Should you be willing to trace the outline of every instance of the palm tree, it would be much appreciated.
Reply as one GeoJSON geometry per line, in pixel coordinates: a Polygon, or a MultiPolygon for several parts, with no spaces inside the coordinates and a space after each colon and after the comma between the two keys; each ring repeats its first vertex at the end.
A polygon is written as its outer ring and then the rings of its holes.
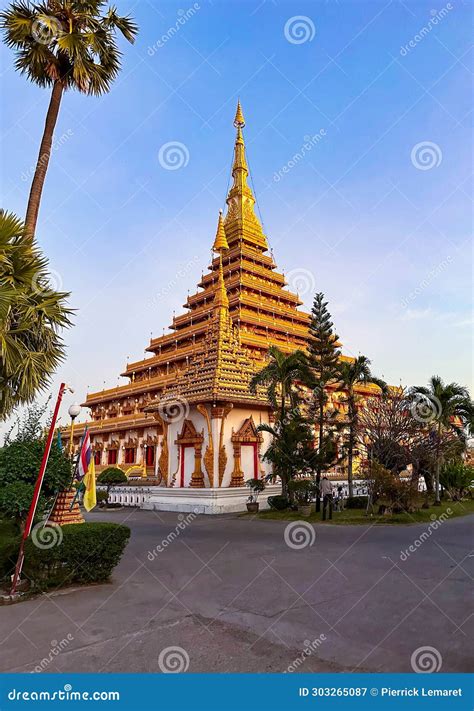
{"type": "Polygon", "coordinates": [[[465,429],[472,426],[474,405],[466,388],[455,383],[445,384],[439,376],[432,376],[427,387],[417,386],[413,387],[410,392],[412,399],[412,413],[414,417],[426,423],[434,424],[435,450],[435,505],[440,505],[440,472],[442,461],[442,433],[449,431],[453,432],[462,440],[465,435],[465,429]],[[418,409],[421,403],[421,410],[418,409]]]}
{"type": "Polygon", "coordinates": [[[24,224],[14,215],[0,210],[0,420],[8,416],[17,405],[31,401],[37,392],[42,390],[48,385],[51,376],[64,356],[64,346],[59,333],[62,328],[69,326],[71,311],[66,307],[67,293],[55,291],[50,285],[46,259],[37,248],[26,236],[24,224]]]}
{"type": "Polygon", "coordinates": [[[271,441],[262,458],[272,463],[273,476],[278,476],[282,484],[282,495],[288,497],[290,493],[288,484],[297,474],[306,472],[311,458],[314,452],[312,449],[313,437],[307,422],[297,411],[293,411],[292,417],[277,418],[274,425],[263,423],[259,425],[257,429],[262,432],[268,432],[271,436],[271,441]]]}
{"type": "Polygon", "coordinates": [[[348,465],[347,471],[348,475],[348,480],[349,496],[353,497],[353,456],[356,438],[358,420],[356,386],[366,384],[373,384],[379,387],[384,394],[387,390],[387,386],[385,382],[372,374],[370,367],[371,361],[366,357],[362,355],[350,361],[342,361],[340,364],[340,373],[339,377],[341,385],[341,389],[345,390],[347,394],[348,418],[348,434],[347,443],[348,465]]]}
{"type": "Polygon", "coordinates": [[[278,414],[279,420],[284,420],[288,405],[294,408],[298,406],[298,398],[297,383],[309,381],[309,370],[306,355],[301,351],[296,351],[288,355],[275,346],[271,346],[268,351],[269,361],[265,367],[253,376],[250,387],[254,393],[258,385],[267,387],[267,395],[271,405],[278,414]]]}
{"type": "Polygon", "coordinates": [[[18,0],[0,14],[0,25],[4,31],[5,43],[16,51],[15,68],[39,86],[51,88],[51,95],[37,162],[29,196],[25,221],[27,235],[33,240],[37,221],[42,192],[49,161],[54,131],[63,94],[66,89],[75,89],[82,93],[99,96],[108,92],[121,67],[120,60],[121,55],[116,42],[117,29],[131,43],[139,29],[130,17],[120,17],[113,6],[105,8],[104,0],[47,0],[41,3],[33,3],[28,0],[18,0]]]}
{"type": "Polygon", "coordinates": [[[275,425],[261,424],[257,430],[269,433],[273,439],[263,457],[272,464],[274,475],[279,477],[282,483],[282,494],[288,496],[288,481],[304,467],[307,460],[307,452],[312,435],[306,419],[301,415],[301,394],[298,388],[299,383],[309,381],[310,374],[306,355],[300,350],[287,355],[276,346],[270,346],[268,353],[269,360],[265,367],[254,375],[249,387],[254,393],[259,386],[266,386],[268,399],[276,415],[275,425]]]}

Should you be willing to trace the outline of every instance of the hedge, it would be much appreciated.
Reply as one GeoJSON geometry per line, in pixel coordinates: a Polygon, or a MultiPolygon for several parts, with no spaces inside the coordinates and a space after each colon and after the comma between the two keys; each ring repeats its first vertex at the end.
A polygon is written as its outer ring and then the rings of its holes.
{"type": "Polygon", "coordinates": [[[20,540],[20,534],[13,522],[7,521],[0,521],[0,579],[7,579],[14,571],[20,540]]]}
{"type": "Polygon", "coordinates": [[[114,568],[120,560],[130,535],[130,528],[119,524],[100,522],[86,523],[61,526],[62,540],[50,548],[38,548],[30,537],[26,543],[25,552],[24,574],[32,581],[35,588],[44,589],[54,586],[68,585],[73,583],[84,584],[105,582],[109,579],[114,568]]]}
{"type": "Polygon", "coordinates": [[[352,497],[347,497],[344,502],[346,509],[363,509],[367,507],[368,501],[368,496],[354,496],[352,497]]]}
{"type": "Polygon", "coordinates": [[[267,497],[267,501],[270,507],[275,510],[280,511],[287,509],[289,506],[289,501],[287,497],[282,495],[276,495],[267,497]]]}

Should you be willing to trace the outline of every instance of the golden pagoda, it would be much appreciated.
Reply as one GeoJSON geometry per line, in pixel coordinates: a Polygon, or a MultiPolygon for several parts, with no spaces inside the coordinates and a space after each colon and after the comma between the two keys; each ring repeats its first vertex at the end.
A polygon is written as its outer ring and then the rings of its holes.
{"type": "MultiPolygon", "coordinates": [[[[173,318],[169,333],[151,340],[146,349],[152,356],[129,364],[122,375],[129,379],[126,385],[89,394],[84,405],[91,410],[91,420],[88,424],[98,473],[106,466],[118,466],[126,470],[136,463],[143,463],[146,479],[173,493],[168,496],[188,495],[204,496],[202,490],[239,489],[248,478],[270,474],[269,464],[262,462],[261,454],[266,435],[257,431],[257,424],[271,421],[272,415],[265,394],[261,389],[251,393],[249,380],[262,367],[269,348],[272,344],[287,352],[307,347],[309,315],[299,310],[301,303],[297,295],[287,290],[284,275],[278,272],[260,222],[255,212],[255,198],[248,183],[249,171],[246,158],[243,130],[246,124],[239,101],[234,121],[236,131],[232,170],[233,182],[228,194],[226,215],[219,213],[211,263],[194,293],[187,298],[183,313],[173,318]]],[[[81,437],[85,425],[77,425],[74,431],[76,442],[81,437]]],[[[174,508],[166,502],[156,508],[174,508]]],[[[186,510],[186,506],[181,502],[178,510],[186,510]]]]}
{"type": "Polygon", "coordinates": [[[60,526],[69,524],[84,523],[84,520],[76,497],[77,491],[72,488],[59,492],[54,503],[53,508],[48,518],[48,523],[60,525],[60,526]]]}

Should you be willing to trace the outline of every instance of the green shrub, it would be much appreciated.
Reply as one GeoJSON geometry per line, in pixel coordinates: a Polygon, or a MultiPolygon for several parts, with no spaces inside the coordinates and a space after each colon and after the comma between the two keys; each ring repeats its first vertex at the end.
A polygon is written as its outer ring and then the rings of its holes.
{"type": "Polygon", "coordinates": [[[314,500],[316,493],[316,486],[314,480],[303,478],[301,479],[293,479],[288,484],[288,490],[293,494],[294,498],[299,505],[306,505],[310,503],[314,500]]]}
{"type": "MultiPolygon", "coordinates": [[[[21,523],[26,517],[32,501],[34,489],[34,485],[23,481],[18,481],[0,487],[0,512],[5,518],[13,520],[19,529],[21,523]]],[[[45,505],[44,497],[40,496],[35,514],[39,515],[43,512],[45,505]]]]}
{"type": "Polygon", "coordinates": [[[128,479],[124,472],[120,468],[111,466],[103,470],[96,480],[99,485],[105,485],[107,488],[107,493],[106,500],[108,500],[110,493],[114,486],[123,485],[128,483],[128,479]]]}
{"type": "Polygon", "coordinates": [[[352,497],[348,497],[345,501],[345,507],[349,509],[363,509],[367,507],[368,501],[368,496],[354,496],[352,497]]]}
{"type": "Polygon", "coordinates": [[[282,495],[274,495],[276,496],[271,496],[266,499],[270,507],[271,508],[279,511],[287,509],[289,505],[289,501],[287,497],[282,495]]]}
{"type": "Polygon", "coordinates": [[[14,571],[20,542],[20,534],[13,521],[0,521],[0,579],[5,579],[11,575],[14,571]]]}
{"type": "Polygon", "coordinates": [[[112,486],[117,485],[126,484],[128,480],[126,475],[120,468],[111,466],[103,470],[100,474],[97,479],[97,483],[101,485],[112,486]]]}
{"type": "MultiPolygon", "coordinates": [[[[5,438],[4,446],[0,447],[0,487],[19,482],[24,482],[34,487],[44,452],[45,442],[44,424],[41,419],[45,413],[46,405],[41,407],[33,405],[27,411],[24,417],[17,422],[15,438],[12,438],[12,429],[5,438]]],[[[54,437],[51,448],[42,488],[42,495],[47,499],[53,498],[58,491],[67,487],[72,479],[72,468],[71,461],[66,450],[60,448],[56,437],[54,437]]]]}
{"type": "Polygon", "coordinates": [[[455,500],[459,500],[470,493],[474,476],[474,467],[466,464],[461,460],[454,460],[446,463],[443,467],[440,474],[440,480],[443,487],[447,492],[450,499],[455,500]]]}
{"type": "Polygon", "coordinates": [[[98,505],[100,506],[104,505],[108,498],[108,495],[106,490],[99,490],[99,488],[96,492],[96,500],[98,505]]]}
{"type": "Polygon", "coordinates": [[[130,535],[130,528],[119,524],[100,522],[94,523],[72,524],[61,527],[62,539],[57,545],[46,549],[38,548],[32,538],[28,539],[25,548],[24,572],[37,588],[44,589],[53,586],[58,586],[76,583],[83,584],[104,582],[108,580],[114,568],[120,560],[130,535]]]}
{"type": "Polygon", "coordinates": [[[254,503],[258,501],[259,494],[265,489],[265,482],[261,479],[249,478],[251,479],[246,480],[245,485],[250,489],[251,493],[247,501],[250,503],[254,503]]]}

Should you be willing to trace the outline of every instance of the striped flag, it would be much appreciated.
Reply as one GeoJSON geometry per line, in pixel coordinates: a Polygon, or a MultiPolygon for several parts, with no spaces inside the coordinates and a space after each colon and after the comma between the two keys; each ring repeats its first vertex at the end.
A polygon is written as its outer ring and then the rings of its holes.
{"type": "Polygon", "coordinates": [[[58,448],[62,453],[63,449],[62,439],[60,429],[58,426],[57,433],[57,444],[58,448]]]}
{"type": "Polygon", "coordinates": [[[82,482],[89,469],[90,464],[92,457],[92,451],[89,431],[86,429],[82,440],[78,459],[76,469],[75,479],[80,482],[82,482]]]}

